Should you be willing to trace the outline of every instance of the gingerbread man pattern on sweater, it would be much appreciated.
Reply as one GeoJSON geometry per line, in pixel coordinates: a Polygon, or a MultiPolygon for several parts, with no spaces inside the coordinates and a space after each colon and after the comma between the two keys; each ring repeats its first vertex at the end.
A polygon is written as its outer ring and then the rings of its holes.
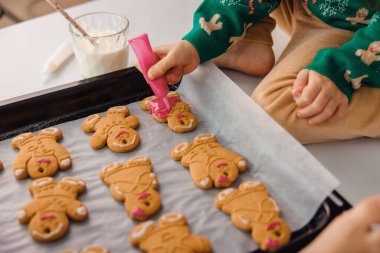
{"type": "MultiPolygon", "coordinates": [[[[379,14],[365,5],[359,0],[293,0],[303,2],[313,14],[329,25],[356,32],[353,40],[347,42],[350,46],[345,46],[335,49],[323,49],[319,51],[310,65],[305,68],[318,72],[334,82],[343,93],[351,100],[352,94],[363,83],[370,86],[379,87],[379,65],[364,66],[358,57],[355,57],[355,51],[359,49],[364,50],[363,45],[367,47],[372,43],[380,40],[380,36],[375,27],[379,27],[378,18],[379,14]]],[[[204,0],[194,14],[193,29],[183,37],[194,46],[200,57],[201,63],[216,57],[233,48],[245,35],[248,28],[270,13],[280,4],[280,0],[221,0],[217,1],[211,0],[204,0]],[[204,20],[212,20],[211,24],[205,25],[204,20]],[[209,29],[214,28],[216,24],[220,24],[217,29],[209,29]]],[[[371,56],[365,58],[377,60],[377,52],[372,52],[371,56]]],[[[369,55],[363,51],[359,51],[356,56],[369,55]]]]}

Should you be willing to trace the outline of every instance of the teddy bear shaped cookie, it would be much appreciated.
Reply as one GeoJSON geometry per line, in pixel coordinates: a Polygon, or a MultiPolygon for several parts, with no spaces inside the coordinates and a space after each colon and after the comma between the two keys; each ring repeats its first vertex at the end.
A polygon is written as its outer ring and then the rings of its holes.
{"type": "Polygon", "coordinates": [[[229,186],[237,179],[239,172],[244,172],[247,168],[247,161],[241,156],[221,146],[217,141],[216,137],[212,134],[202,134],[195,137],[193,143],[188,143],[186,142],[177,144],[172,150],[171,153],[172,158],[177,161],[181,160],[182,166],[190,168],[190,173],[196,186],[202,189],[210,189],[213,185],[217,188],[224,188],[229,186]]]}
{"type": "Polygon", "coordinates": [[[118,152],[127,152],[132,150],[138,146],[140,142],[140,137],[138,133],[135,129],[139,126],[139,119],[135,116],[129,116],[129,109],[125,106],[116,106],[108,109],[105,118],[97,114],[88,116],[82,123],[82,128],[86,133],[95,132],[90,139],[90,144],[93,149],[100,149],[107,145],[111,151],[118,152]]]}
{"type": "Polygon", "coordinates": [[[261,250],[265,251],[269,250],[272,251],[277,249],[284,245],[290,240],[291,234],[291,230],[287,224],[279,215],[279,209],[275,201],[269,197],[268,191],[263,183],[259,181],[253,180],[240,184],[239,189],[229,188],[218,193],[215,199],[216,206],[224,212],[231,215],[231,219],[233,224],[240,229],[246,231],[252,231],[252,237],[259,245],[261,250]]]}
{"type": "Polygon", "coordinates": [[[169,92],[166,98],[168,100],[158,99],[157,97],[153,96],[148,97],[141,101],[141,108],[144,110],[148,110],[151,115],[159,122],[167,122],[169,129],[175,132],[182,133],[189,132],[196,128],[198,121],[195,115],[192,113],[189,105],[181,100],[178,92],[169,92]]]}
{"type": "Polygon", "coordinates": [[[70,155],[66,149],[57,142],[58,140],[62,138],[62,133],[60,129],[51,127],[43,130],[37,135],[29,132],[20,134],[12,139],[12,148],[20,150],[16,157],[13,166],[13,173],[17,180],[24,179],[29,176],[35,179],[45,177],[52,176],[59,170],[57,169],[65,170],[70,168],[72,164],[72,160],[70,155]]]}
{"type": "Polygon", "coordinates": [[[188,253],[212,253],[212,247],[209,241],[205,238],[201,236],[195,236],[191,234],[187,225],[186,217],[182,214],[178,213],[169,213],[160,217],[158,226],[155,225],[153,221],[148,221],[141,223],[133,229],[129,236],[131,244],[136,247],[138,246],[144,252],[151,253],[156,252],[177,253],[175,252],[188,253]]]}
{"type": "Polygon", "coordinates": [[[108,185],[110,186],[110,190],[113,196],[116,200],[121,202],[124,201],[126,210],[130,217],[135,220],[144,220],[158,211],[161,206],[161,201],[159,193],[157,192],[158,184],[157,177],[152,171],[151,161],[147,157],[139,156],[127,160],[124,167],[121,163],[113,163],[103,167],[100,174],[100,178],[108,185]]]}
{"type": "Polygon", "coordinates": [[[52,177],[46,177],[44,178],[37,179],[30,183],[29,190],[34,198],[33,200],[23,207],[17,212],[16,216],[20,224],[24,224],[29,223],[29,232],[33,239],[43,242],[55,241],[65,235],[69,227],[69,218],[75,221],[83,221],[88,215],[87,209],[81,202],[76,199],[77,195],[83,192],[86,189],[84,181],[73,177],[64,177],[58,185],[52,177]]]}

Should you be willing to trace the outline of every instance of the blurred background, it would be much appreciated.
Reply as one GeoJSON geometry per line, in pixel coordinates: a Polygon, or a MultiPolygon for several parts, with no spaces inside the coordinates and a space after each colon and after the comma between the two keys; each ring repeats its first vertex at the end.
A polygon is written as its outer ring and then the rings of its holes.
{"type": "MultiPolygon", "coordinates": [[[[44,0],[0,0],[0,29],[11,25],[40,16],[53,12],[55,10],[44,0]]],[[[60,5],[65,8],[87,2],[92,0],[58,0],[60,5]]]]}

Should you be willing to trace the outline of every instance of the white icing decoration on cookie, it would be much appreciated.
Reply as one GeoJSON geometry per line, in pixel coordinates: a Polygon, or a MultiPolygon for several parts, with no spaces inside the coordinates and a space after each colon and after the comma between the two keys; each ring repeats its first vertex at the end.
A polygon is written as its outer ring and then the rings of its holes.
{"type": "Polygon", "coordinates": [[[197,136],[196,136],[194,140],[196,141],[197,140],[206,141],[211,139],[215,137],[213,134],[202,134],[197,136]]]}
{"type": "Polygon", "coordinates": [[[162,219],[169,222],[176,222],[180,220],[182,217],[183,219],[183,215],[179,213],[169,213],[164,215],[163,214],[162,219]]]}
{"type": "Polygon", "coordinates": [[[14,138],[13,138],[12,142],[17,142],[22,140],[31,135],[33,134],[29,132],[28,133],[24,133],[19,135],[14,138]]]}
{"type": "Polygon", "coordinates": [[[43,132],[49,134],[54,134],[52,135],[59,133],[59,129],[52,127],[50,127],[45,129],[41,132],[43,132]]]}
{"type": "Polygon", "coordinates": [[[54,236],[59,233],[62,229],[63,228],[63,224],[61,223],[59,223],[57,227],[48,234],[42,234],[38,232],[35,230],[32,231],[32,235],[33,235],[42,239],[48,239],[54,236]]]}
{"type": "Polygon", "coordinates": [[[255,180],[247,182],[246,182],[243,184],[245,188],[254,188],[259,186],[263,184],[259,181],[255,180]]]}
{"type": "Polygon", "coordinates": [[[134,157],[127,160],[127,162],[143,162],[148,161],[148,158],[145,156],[136,156],[138,157],[134,157]]]}
{"type": "Polygon", "coordinates": [[[41,186],[49,184],[53,182],[53,179],[51,178],[41,178],[43,179],[38,179],[34,181],[33,180],[32,186],[35,187],[41,187],[41,186]]]}
{"type": "Polygon", "coordinates": [[[20,220],[21,219],[25,218],[26,216],[26,211],[22,209],[20,209],[16,214],[16,218],[20,220]]]}
{"type": "Polygon", "coordinates": [[[245,225],[249,225],[250,223],[251,222],[247,219],[243,218],[243,215],[239,214],[238,217],[241,223],[243,223],[245,225]]]}
{"type": "Polygon", "coordinates": [[[153,173],[151,173],[149,174],[151,178],[154,178],[155,176],[155,174],[153,173]]]}
{"type": "Polygon", "coordinates": [[[181,143],[176,146],[174,150],[174,151],[176,154],[180,154],[182,152],[187,149],[190,144],[186,142],[182,143],[181,143]]]}
{"type": "Polygon", "coordinates": [[[91,125],[101,117],[98,115],[92,115],[88,117],[85,122],[87,126],[88,125],[91,125]]]}
{"type": "Polygon", "coordinates": [[[85,185],[84,181],[80,180],[82,179],[74,178],[66,177],[61,181],[65,181],[63,182],[70,184],[74,186],[80,185],[84,186],[85,185]]]}
{"type": "Polygon", "coordinates": [[[69,166],[71,162],[71,159],[69,158],[62,160],[60,163],[61,166],[64,167],[69,166]]]}
{"type": "Polygon", "coordinates": [[[218,200],[220,201],[224,201],[226,197],[232,193],[234,190],[235,192],[235,189],[231,187],[229,188],[228,188],[224,190],[218,194],[218,200]]]}
{"type": "Polygon", "coordinates": [[[152,226],[154,226],[154,225],[153,221],[146,221],[148,222],[144,222],[141,226],[141,228],[137,231],[132,233],[132,238],[134,239],[138,239],[142,237],[145,233],[148,228],[152,226]]]}
{"type": "Polygon", "coordinates": [[[121,196],[125,195],[124,194],[121,190],[119,186],[115,186],[114,189],[117,194],[121,196]]]}
{"type": "Polygon", "coordinates": [[[175,127],[174,130],[181,129],[189,129],[193,127],[193,124],[194,120],[192,119],[191,118],[189,124],[185,126],[186,125],[180,125],[175,127]]]}
{"type": "Polygon", "coordinates": [[[87,213],[87,209],[83,206],[78,208],[77,207],[76,213],[81,216],[85,216],[87,213]]]}
{"type": "Polygon", "coordinates": [[[280,210],[277,204],[272,198],[268,198],[268,200],[272,202],[275,208],[276,213],[277,212],[280,212],[280,210]]]}
{"type": "Polygon", "coordinates": [[[120,163],[116,162],[111,163],[113,164],[109,164],[103,167],[101,170],[102,173],[108,172],[113,170],[119,167],[120,165],[120,163]]]}
{"type": "Polygon", "coordinates": [[[125,106],[118,106],[110,108],[110,111],[121,112],[125,111],[126,109],[127,111],[127,107],[125,106]]]}
{"type": "Polygon", "coordinates": [[[238,162],[238,166],[241,167],[245,167],[247,164],[245,160],[241,160],[238,162]]]}
{"type": "Polygon", "coordinates": [[[208,177],[205,178],[201,180],[200,181],[200,185],[205,186],[207,186],[210,181],[208,177]]]}
{"type": "Polygon", "coordinates": [[[134,135],[133,138],[130,143],[122,144],[117,142],[113,142],[113,145],[119,147],[126,147],[134,144],[136,139],[136,135],[134,135]]]}
{"type": "Polygon", "coordinates": [[[15,176],[19,176],[26,170],[22,169],[16,169],[14,172],[15,176]]]}

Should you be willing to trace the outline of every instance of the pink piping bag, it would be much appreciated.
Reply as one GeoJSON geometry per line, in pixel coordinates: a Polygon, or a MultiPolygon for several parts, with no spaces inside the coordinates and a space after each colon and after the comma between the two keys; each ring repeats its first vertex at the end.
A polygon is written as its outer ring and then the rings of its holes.
{"type": "Polygon", "coordinates": [[[145,79],[150,86],[154,93],[156,97],[161,98],[166,98],[168,91],[169,91],[168,86],[164,77],[161,77],[155,80],[148,79],[148,71],[150,67],[157,63],[157,59],[154,53],[150,44],[149,39],[147,34],[141,35],[128,41],[136,55],[142,69],[145,79]]]}

